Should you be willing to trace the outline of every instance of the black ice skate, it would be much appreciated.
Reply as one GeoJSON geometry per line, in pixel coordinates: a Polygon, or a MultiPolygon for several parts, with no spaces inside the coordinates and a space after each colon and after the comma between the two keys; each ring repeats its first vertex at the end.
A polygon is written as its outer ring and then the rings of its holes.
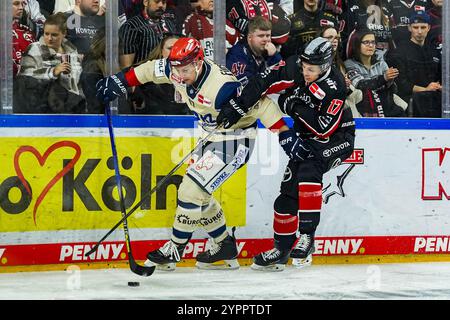
{"type": "Polygon", "coordinates": [[[301,234],[299,239],[296,245],[289,256],[293,259],[292,262],[293,265],[298,268],[301,268],[312,265],[312,255],[315,249],[314,244],[314,232],[309,234],[301,234]]]}
{"type": "Polygon", "coordinates": [[[152,251],[147,254],[147,259],[144,265],[149,266],[156,266],[157,270],[172,271],[176,269],[176,263],[180,261],[187,243],[185,244],[177,244],[172,241],[168,241],[160,248],[156,250],[152,251]]]}
{"type": "Polygon", "coordinates": [[[283,271],[288,261],[289,257],[290,250],[284,250],[276,248],[260,253],[253,258],[253,263],[251,267],[252,269],[262,271],[283,271]]]}
{"type": "Polygon", "coordinates": [[[212,241],[209,249],[197,255],[197,261],[196,266],[200,269],[238,269],[240,265],[237,260],[238,252],[236,244],[236,240],[233,232],[232,236],[228,235],[225,239],[218,243],[212,241]]]}

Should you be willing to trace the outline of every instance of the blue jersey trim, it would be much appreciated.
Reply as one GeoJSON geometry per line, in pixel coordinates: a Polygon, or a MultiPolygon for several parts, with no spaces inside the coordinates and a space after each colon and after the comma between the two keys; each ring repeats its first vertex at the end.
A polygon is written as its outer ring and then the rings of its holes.
{"type": "Polygon", "coordinates": [[[234,81],[236,82],[228,82],[223,85],[219,91],[216,98],[215,103],[215,109],[217,110],[221,110],[222,106],[226,103],[230,101],[230,99],[236,96],[239,88],[241,87],[241,83],[238,81],[234,81]]]}
{"type": "Polygon", "coordinates": [[[199,82],[197,83],[195,88],[193,85],[187,85],[186,87],[186,91],[187,95],[192,99],[196,99],[195,98],[207,79],[208,79],[210,73],[212,68],[210,64],[205,60],[204,61],[204,73],[201,79],[197,80],[199,82]]]}
{"type": "Polygon", "coordinates": [[[164,71],[167,78],[170,79],[170,72],[171,74],[170,64],[168,60],[169,59],[165,59],[165,69],[164,71]]]}
{"type": "MultiPolygon", "coordinates": [[[[108,127],[106,117],[101,115],[0,115],[0,127],[13,128],[25,128],[29,127],[34,128],[85,128],[108,127]]],[[[403,118],[357,118],[355,121],[357,129],[394,130],[450,130],[450,119],[425,119],[403,118]]],[[[195,128],[197,124],[197,119],[193,116],[150,116],[121,115],[119,116],[113,116],[113,125],[118,128],[195,128]]],[[[292,119],[288,117],[284,120],[292,127],[292,119]]],[[[259,122],[258,127],[264,128],[259,122]]]]}

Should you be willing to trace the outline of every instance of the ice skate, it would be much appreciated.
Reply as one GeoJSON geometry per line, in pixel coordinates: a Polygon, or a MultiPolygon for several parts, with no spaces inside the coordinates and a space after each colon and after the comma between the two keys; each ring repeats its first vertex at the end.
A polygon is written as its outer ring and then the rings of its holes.
{"type": "Polygon", "coordinates": [[[297,268],[301,268],[309,266],[312,264],[312,255],[315,249],[314,244],[314,233],[308,234],[301,234],[299,239],[296,245],[289,256],[292,258],[292,265],[297,268]]]}
{"type": "Polygon", "coordinates": [[[236,244],[236,240],[233,233],[233,236],[228,235],[225,239],[218,243],[211,240],[211,245],[209,249],[197,255],[197,261],[196,266],[200,269],[211,269],[215,270],[224,269],[238,269],[240,265],[237,260],[238,252],[236,244]]]}
{"type": "Polygon", "coordinates": [[[147,259],[143,265],[150,266],[156,266],[157,270],[169,271],[173,271],[176,267],[176,263],[180,261],[183,254],[186,244],[177,244],[172,241],[168,241],[160,248],[156,250],[152,251],[147,254],[147,259]]]}
{"type": "Polygon", "coordinates": [[[263,252],[257,255],[253,259],[253,263],[251,267],[252,269],[260,271],[283,271],[288,261],[289,257],[289,250],[281,250],[277,248],[273,248],[273,249],[263,252]]]}

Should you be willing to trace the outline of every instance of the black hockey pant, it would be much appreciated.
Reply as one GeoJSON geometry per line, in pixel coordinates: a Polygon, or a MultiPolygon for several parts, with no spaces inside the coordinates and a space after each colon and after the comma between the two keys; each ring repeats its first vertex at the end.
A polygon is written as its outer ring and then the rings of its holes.
{"type": "Polygon", "coordinates": [[[290,160],[287,166],[282,183],[281,182],[280,194],[274,202],[274,235],[275,245],[281,249],[291,249],[297,237],[297,230],[302,234],[315,232],[320,220],[320,215],[322,203],[322,183],[323,175],[331,169],[338,166],[352,154],[354,146],[354,135],[350,134],[337,134],[331,139],[324,141],[310,140],[307,144],[311,147],[312,153],[312,157],[298,162],[290,160]]]}

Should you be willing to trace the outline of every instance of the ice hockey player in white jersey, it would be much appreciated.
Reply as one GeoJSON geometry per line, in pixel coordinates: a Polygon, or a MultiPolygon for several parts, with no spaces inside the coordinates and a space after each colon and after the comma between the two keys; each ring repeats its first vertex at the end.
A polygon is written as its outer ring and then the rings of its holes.
{"type": "MultiPolygon", "coordinates": [[[[188,169],[178,190],[178,202],[170,240],[159,249],[148,253],[146,265],[156,265],[163,270],[173,270],[182,257],[184,250],[194,231],[200,227],[204,228],[213,240],[210,249],[196,256],[198,268],[225,268],[234,269],[240,267],[237,258],[238,254],[234,232],[230,235],[227,230],[225,216],[220,205],[212,195],[223,183],[248,161],[252,151],[256,134],[256,120],[259,119],[264,126],[274,132],[283,132],[289,130],[282,118],[283,114],[272,100],[265,98],[260,101],[236,123],[218,131],[194,158],[188,169]]],[[[173,45],[168,59],[149,61],[137,67],[100,80],[97,86],[97,97],[106,103],[126,93],[126,87],[135,86],[149,82],[160,83],[172,83],[198,119],[199,124],[206,134],[217,127],[217,117],[222,107],[227,105],[235,110],[239,108],[233,100],[241,90],[241,84],[229,70],[205,58],[200,42],[193,38],[181,38],[173,45]]],[[[227,123],[226,117],[220,122],[227,123]]]]}

